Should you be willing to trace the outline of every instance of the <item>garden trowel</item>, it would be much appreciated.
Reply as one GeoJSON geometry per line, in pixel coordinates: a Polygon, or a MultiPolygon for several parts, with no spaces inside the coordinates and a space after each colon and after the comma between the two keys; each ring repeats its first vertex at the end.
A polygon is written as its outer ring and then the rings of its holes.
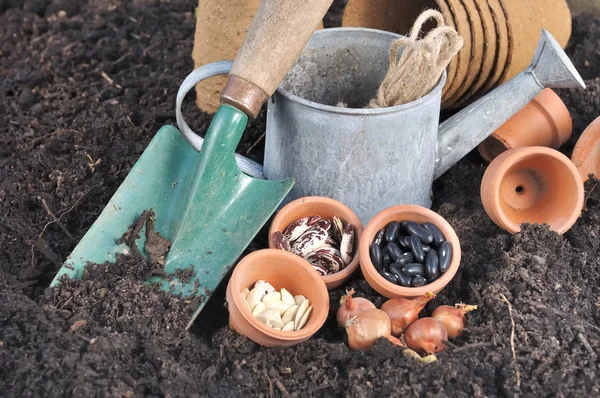
{"type": "Polygon", "coordinates": [[[60,277],[80,278],[88,263],[114,262],[118,253],[126,254],[136,250],[146,257],[150,256],[143,228],[132,228],[143,214],[153,214],[152,221],[156,230],[171,245],[162,261],[166,276],[150,280],[160,283],[162,289],[185,299],[196,299],[198,307],[188,325],[188,329],[215,289],[293,186],[294,180],[271,180],[257,179],[244,174],[235,163],[235,151],[249,118],[255,118],[266,100],[270,97],[294,63],[324,16],[333,0],[263,0],[246,34],[245,40],[231,68],[228,81],[221,94],[221,105],[214,116],[199,152],[194,149],[173,126],[161,128],[108,203],[101,214],[64,263],[51,285],[60,283],[60,277]],[[128,230],[133,239],[128,245],[122,239],[128,230]]]}

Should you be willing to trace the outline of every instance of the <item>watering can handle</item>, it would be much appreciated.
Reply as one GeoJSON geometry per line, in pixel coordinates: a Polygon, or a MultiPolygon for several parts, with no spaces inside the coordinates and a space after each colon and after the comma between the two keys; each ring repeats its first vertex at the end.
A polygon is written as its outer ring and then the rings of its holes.
{"type": "Polygon", "coordinates": [[[293,65],[325,15],[333,0],[262,0],[247,32],[243,44],[234,61],[228,81],[221,94],[221,101],[234,106],[243,111],[251,118],[257,117],[263,104],[274,92],[293,65]]]}

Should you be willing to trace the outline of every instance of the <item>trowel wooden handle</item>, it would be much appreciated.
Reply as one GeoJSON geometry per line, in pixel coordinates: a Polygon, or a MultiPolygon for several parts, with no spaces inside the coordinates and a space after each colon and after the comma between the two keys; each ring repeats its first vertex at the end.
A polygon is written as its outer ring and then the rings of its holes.
{"type": "Polygon", "coordinates": [[[247,32],[242,46],[236,57],[229,75],[229,79],[221,94],[221,101],[235,106],[247,113],[251,117],[256,117],[264,101],[271,96],[293,65],[323,18],[333,0],[262,0],[247,32]]]}

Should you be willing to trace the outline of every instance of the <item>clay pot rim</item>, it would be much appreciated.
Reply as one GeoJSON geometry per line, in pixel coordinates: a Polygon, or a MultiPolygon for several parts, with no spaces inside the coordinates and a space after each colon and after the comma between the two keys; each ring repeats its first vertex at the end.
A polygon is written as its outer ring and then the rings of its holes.
{"type": "MultiPolygon", "coordinates": [[[[441,92],[446,82],[447,74],[445,69],[435,86],[424,96],[416,100],[403,104],[390,107],[378,108],[344,108],[323,104],[306,99],[291,93],[279,85],[276,92],[292,101],[296,102],[310,108],[316,109],[325,112],[350,115],[377,115],[404,111],[414,107],[420,106],[424,103],[435,99],[439,92],[441,98],[441,92]]],[[[337,31],[342,31],[346,33],[368,33],[373,35],[390,36],[396,39],[404,36],[395,33],[371,28],[337,27],[335,28],[329,28],[315,31],[314,35],[335,33],[337,31]]]]}
{"type": "MultiPolygon", "coordinates": [[[[295,207],[313,203],[319,203],[332,208],[342,208],[347,212],[353,215],[355,219],[353,223],[355,226],[355,243],[356,251],[351,261],[344,269],[333,274],[322,276],[317,273],[311,266],[311,269],[327,284],[333,283],[346,278],[356,271],[359,266],[360,258],[360,240],[364,232],[364,228],[358,217],[350,208],[341,202],[334,199],[322,196],[308,196],[296,199],[290,202],[279,211],[273,220],[269,229],[268,244],[270,249],[275,249],[271,237],[274,232],[283,232],[276,228],[277,221],[285,217],[295,207]]],[[[343,219],[344,222],[350,222],[347,220],[343,219]]]]}
{"type": "MultiPolygon", "coordinates": [[[[231,296],[234,303],[237,307],[241,316],[256,329],[262,333],[273,338],[284,341],[296,341],[309,338],[317,332],[323,325],[326,322],[329,311],[329,295],[324,283],[308,262],[300,257],[288,252],[276,249],[262,249],[253,252],[244,257],[236,266],[232,274],[228,288],[231,289],[231,296]],[[322,312],[323,316],[314,323],[314,327],[306,327],[298,331],[285,331],[274,330],[261,322],[253,316],[248,307],[239,293],[243,288],[249,286],[242,286],[239,280],[236,276],[239,269],[249,264],[257,257],[261,257],[267,255],[281,258],[282,263],[289,262],[301,267],[310,274],[315,283],[305,288],[319,289],[323,290],[319,296],[326,298],[320,305],[326,306],[326,310],[322,312]],[[234,294],[237,290],[238,294],[234,294]]],[[[311,316],[318,312],[313,310],[311,316]]],[[[302,294],[301,292],[295,292],[295,295],[302,294]]],[[[307,322],[306,326],[311,323],[307,322]]]]}
{"type": "MultiPolygon", "coordinates": [[[[430,292],[441,291],[453,279],[457,272],[461,261],[461,249],[459,239],[451,225],[440,215],[430,209],[416,205],[405,205],[398,205],[387,208],[375,215],[369,222],[362,236],[359,249],[361,269],[371,277],[384,289],[392,292],[394,297],[417,297],[430,292]],[[371,261],[369,248],[376,234],[384,225],[393,220],[398,221],[407,220],[400,215],[411,213],[419,215],[438,226],[452,247],[453,254],[451,262],[447,271],[435,281],[420,287],[405,287],[394,284],[388,281],[379,274],[375,269],[371,261]]],[[[376,290],[383,295],[379,290],[372,286],[376,290]]]]}
{"type": "MultiPolygon", "coordinates": [[[[504,176],[509,169],[513,167],[517,163],[532,157],[542,155],[547,155],[561,162],[569,169],[576,180],[581,180],[579,172],[571,160],[566,156],[560,152],[551,148],[540,146],[531,146],[512,149],[497,157],[494,161],[501,159],[503,163],[494,173],[498,176],[504,176]]],[[[504,213],[497,211],[501,209],[500,198],[500,185],[503,179],[497,178],[492,181],[489,194],[492,198],[492,203],[495,215],[499,221],[509,233],[514,234],[520,232],[520,225],[509,220],[504,213]]],[[[580,212],[573,212],[570,217],[563,222],[560,228],[554,230],[561,235],[568,231],[575,222],[579,218],[580,212]]],[[[577,201],[579,209],[583,208],[584,199],[583,182],[579,181],[579,185],[582,189],[577,190],[577,201]]]]}
{"type": "MultiPolygon", "coordinates": [[[[598,141],[600,141],[600,116],[599,116],[587,126],[576,142],[574,149],[572,153],[571,159],[577,168],[583,181],[587,181],[589,177],[585,173],[585,167],[587,158],[594,154],[594,144],[598,141]],[[590,146],[590,140],[592,141],[590,146]]],[[[600,175],[595,175],[596,178],[600,179],[600,175]]]]}

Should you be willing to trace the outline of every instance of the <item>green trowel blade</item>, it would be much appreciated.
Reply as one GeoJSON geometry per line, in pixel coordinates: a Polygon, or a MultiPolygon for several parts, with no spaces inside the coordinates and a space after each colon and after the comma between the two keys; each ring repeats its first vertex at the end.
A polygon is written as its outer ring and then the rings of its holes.
{"type": "MultiPolygon", "coordinates": [[[[256,179],[242,173],[236,163],[234,154],[247,122],[247,115],[230,105],[221,105],[213,118],[200,152],[195,151],[173,126],[165,126],[160,129],[95,222],[67,259],[51,284],[56,285],[61,277],[80,278],[87,263],[115,262],[117,253],[127,253],[130,248],[118,242],[128,228],[138,220],[143,211],[153,209],[156,217],[155,227],[161,235],[172,242],[165,264],[165,271],[169,278],[151,281],[160,283],[162,289],[185,299],[198,298],[199,306],[190,322],[189,327],[219,283],[270,217],[293,186],[293,179],[274,181],[256,179]],[[182,280],[177,277],[175,271],[193,267],[193,277],[182,280]]],[[[138,248],[144,255],[144,237],[142,233],[136,243],[138,248]]]]}

